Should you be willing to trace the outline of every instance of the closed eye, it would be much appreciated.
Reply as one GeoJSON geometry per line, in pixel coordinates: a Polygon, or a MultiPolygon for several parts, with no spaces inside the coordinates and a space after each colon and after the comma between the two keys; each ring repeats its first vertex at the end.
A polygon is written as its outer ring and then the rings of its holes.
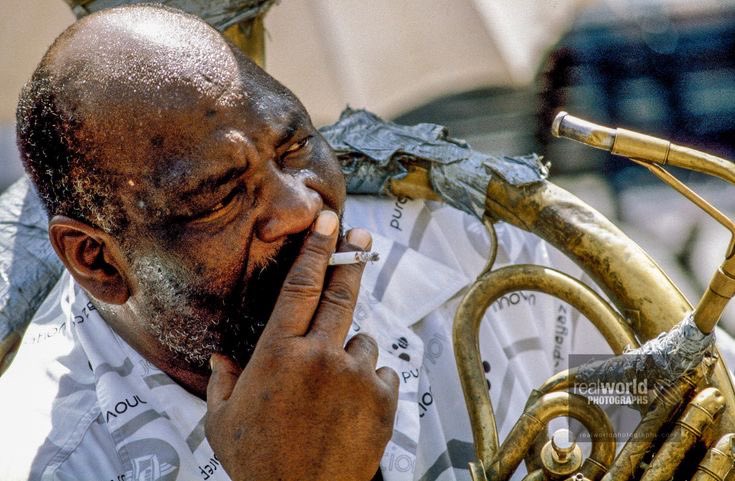
{"type": "Polygon", "coordinates": [[[307,146],[312,136],[308,136],[303,139],[290,145],[288,149],[285,151],[285,155],[289,155],[290,154],[298,151],[302,149],[307,146]]]}
{"type": "Polygon", "coordinates": [[[311,151],[311,135],[310,135],[290,145],[279,158],[279,163],[282,168],[289,169],[302,169],[307,167],[311,160],[311,156],[307,154],[311,151]]]}
{"type": "Polygon", "coordinates": [[[238,186],[229,193],[224,199],[205,211],[193,217],[190,221],[193,224],[209,223],[215,221],[225,218],[229,214],[234,211],[244,193],[244,187],[238,186]]]}

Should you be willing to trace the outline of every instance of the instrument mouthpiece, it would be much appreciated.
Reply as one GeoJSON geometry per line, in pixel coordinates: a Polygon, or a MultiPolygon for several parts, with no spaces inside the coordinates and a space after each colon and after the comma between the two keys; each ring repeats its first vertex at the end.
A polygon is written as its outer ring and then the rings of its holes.
{"type": "Polygon", "coordinates": [[[560,128],[562,121],[568,114],[566,111],[559,111],[555,117],[552,123],[551,132],[554,137],[559,138],[560,136],[560,128]]]}

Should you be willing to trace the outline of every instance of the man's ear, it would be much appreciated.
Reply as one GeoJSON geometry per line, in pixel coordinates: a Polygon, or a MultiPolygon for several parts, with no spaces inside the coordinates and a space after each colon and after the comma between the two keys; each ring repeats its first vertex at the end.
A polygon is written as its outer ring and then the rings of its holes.
{"type": "Polygon", "coordinates": [[[110,304],[124,304],[130,296],[130,288],[128,283],[125,269],[127,265],[117,243],[109,234],[97,228],[65,216],[56,215],[49,222],[49,235],[50,241],[58,256],[74,278],[90,295],[103,302],[110,304]]]}

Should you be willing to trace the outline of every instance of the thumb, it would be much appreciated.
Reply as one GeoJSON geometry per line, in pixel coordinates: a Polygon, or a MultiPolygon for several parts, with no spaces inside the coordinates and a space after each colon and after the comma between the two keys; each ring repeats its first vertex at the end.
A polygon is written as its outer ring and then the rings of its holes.
{"type": "Polygon", "coordinates": [[[232,359],[222,354],[214,353],[210,359],[210,365],[212,373],[209,380],[207,388],[207,410],[210,412],[217,410],[224,402],[228,400],[242,371],[232,359]]]}

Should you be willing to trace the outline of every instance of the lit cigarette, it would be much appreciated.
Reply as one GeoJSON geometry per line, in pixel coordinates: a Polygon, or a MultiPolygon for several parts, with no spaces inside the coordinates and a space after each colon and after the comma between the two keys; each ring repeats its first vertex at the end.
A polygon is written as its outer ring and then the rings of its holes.
{"type": "Polygon", "coordinates": [[[379,260],[379,254],[376,252],[351,251],[349,252],[339,252],[332,254],[329,261],[329,265],[342,265],[362,263],[373,262],[379,260]]]}

